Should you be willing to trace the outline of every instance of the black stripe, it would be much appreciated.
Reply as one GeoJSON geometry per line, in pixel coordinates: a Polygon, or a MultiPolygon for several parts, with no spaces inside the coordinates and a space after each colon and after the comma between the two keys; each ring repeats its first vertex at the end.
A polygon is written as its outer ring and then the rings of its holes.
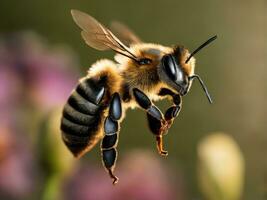
{"type": "Polygon", "coordinates": [[[93,103],[97,104],[101,101],[104,94],[104,87],[103,87],[98,84],[93,80],[89,79],[84,79],[77,87],[76,91],[83,97],[89,101],[93,103]]]}
{"type": "Polygon", "coordinates": [[[95,115],[100,107],[100,106],[94,104],[88,101],[81,96],[75,91],[74,91],[70,97],[69,96],[68,102],[73,108],[82,113],[91,115],[95,115]]]}
{"type": "Polygon", "coordinates": [[[63,132],[62,133],[62,139],[67,142],[71,144],[88,144],[88,143],[90,140],[90,136],[78,136],[70,134],[63,132]]]}
{"type": "MultiPolygon", "coordinates": [[[[83,125],[79,125],[72,122],[63,117],[61,121],[61,130],[66,133],[76,136],[82,136],[80,137],[87,136],[89,135],[89,127],[83,125]]],[[[90,131],[91,133],[91,130],[90,131]]]]}
{"type": "Polygon", "coordinates": [[[81,125],[89,125],[93,123],[97,120],[96,116],[91,115],[87,115],[80,112],[76,110],[67,103],[68,104],[65,104],[63,111],[63,116],[70,121],[81,125]]]}
{"type": "Polygon", "coordinates": [[[88,145],[89,144],[78,144],[70,143],[66,141],[64,141],[64,142],[70,151],[76,156],[84,150],[85,150],[88,145]]]}

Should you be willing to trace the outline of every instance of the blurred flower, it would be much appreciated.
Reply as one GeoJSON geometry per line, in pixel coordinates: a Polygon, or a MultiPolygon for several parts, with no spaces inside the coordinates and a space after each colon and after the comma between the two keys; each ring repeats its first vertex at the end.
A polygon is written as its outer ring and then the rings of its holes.
{"type": "Polygon", "coordinates": [[[15,103],[25,103],[25,101],[29,100],[38,105],[40,109],[46,110],[58,105],[65,101],[74,85],[76,84],[78,77],[78,63],[72,51],[65,46],[58,46],[52,47],[47,44],[44,39],[32,32],[24,32],[0,37],[0,82],[0,107],[11,106],[15,103]]]}
{"type": "Polygon", "coordinates": [[[40,129],[41,132],[39,136],[39,140],[38,144],[43,165],[45,166],[46,170],[47,173],[52,174],[64,174],[62,175],[69,173],[73,166],[74,157],[66,147],[63,142],[61,138],[61,132],[59,128],[60,124],[61,116],[62,109],[57,108],[46,117],[45,116],[45,120],[40,129]]]}
{"type": "Polygon", "coordinates": [[[201,141],[198,147],[199,167],[199,178],[200,186],[207,199],[214,200],[237,200],[241,198],[243,188],[244,180],[244,161],[243,156],[238,146],[232,137],[223,133],[213,133],[205,138],[201,141]]]}
{"type": "Polygon", "coordinates": [[[157,156],[144,150],[139,150],[128,154],[117,167],[115,173],[120,179],[118,183],[114,186],[107,173],[101,168],[97,169],[89,166],[83,168],[75,175],[73,180],[68,184],[66,195],[65,199],[90,200],[133,200],[159,200],[166,199],[170,200],[175,199],[183,199],[181,183],[172,181],[169,175],[175,173],[160,162],[157,156]]]}
{"type": "Polygon", "coordinates": [[[42,38],[36,34],[31,32],[21,32],[16,34],[0,35],[0,136],[0,199],[22,199],[26,196],[32,196],[32,191],[36,189],[37,184],[35,173],[40,169],[33,163],[37,163],[38,156],[44,156],[35,153],[39,151],[34,150],[35,140],[42,129],[41,124],[41,120],[46,117],[52,119],[47,121],[47,132],[43,132],[43,147],[50,155],[48,160],[46,156],[43,159],[49,167],[51,174],[63,174],[70,169],[72,165],[70,160],[63,150],[63,144],[60,139],[58,114],[47,114],[59,106],[64,104],[69,94],[76,83],[78,78],[78,63],[72,51],[65,46],[51,46],[42,38]]]}
{"type": "Polygon", "coordinates": [[[38,145],[40,153],[40,159],[42,167],[45,180],[45,184],[43,188],[43,193],[42,198],[43,200],[48,199],[46,200],[55,199],[60,199],[61,188],[62,184],[65,179],[70,173],[73,168],[74,164],[74,158],[72,154],[68,150],[62,141],[61,137],[61,133],[59,127],[61,116],[62,109],[56,109],[45,118],[45,120],[40,129],[41,132],[39,138],[38,145]]]}
{"type": "Polygon", "coordinates": [[[11,197],[17,199],[24,199],[29,193],[33,191],[34,178],[35,176],[33,165],[33,159],[31,151],[32,150],[28,145],[21,135],[16,134],[9,126],[2,123],[0,127],[0,188],[0,196],[11,197]]]}
{"type": "Polygon", "coordinates": [[[17,108],[18,97],[21,89],[20,85],[21,87],[20,81],[18,75],[14,73],[11,69],[7,68],[10,66],[6,66],[0,61],[0,111],[1,109],[0,117],[2,122],[5,121],[5,122],[9,121],[10,116],[10,112],[11,112],[17,108]]]}

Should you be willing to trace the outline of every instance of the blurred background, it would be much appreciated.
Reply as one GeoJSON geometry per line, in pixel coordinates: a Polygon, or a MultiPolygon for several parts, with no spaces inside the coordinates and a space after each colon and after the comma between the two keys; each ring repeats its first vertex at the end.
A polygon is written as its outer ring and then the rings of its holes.
{"type": "MultiPolygon", "coordinates": [[[[266,103],[267,95],[266,69],[267,47],[267,5],[265,0],[209,1],[180,1],[176,0],[158,1],[128,1],[80,0],[36,1],[32,0],[16,1],[1,0],[0,5],[0,199],[45,199],[49,200],[60,199],[94,200],[111,199],[131,199],[135,200],[162,199],[199,199],[234,200],[267,199],[267,125],[266,121],[267,115],[266,103]],[[126,119],[122,123],[119,146],[119,157],[115,173],[121,178],[115,188],[102,166],[98,145],[80,160],[73,159],[61,141],[59,127],[60,112],[69,94],[79,78],[86,75],[86,71],[97,59],[104,58],[113,59],[114,52],[99,52],[86,46],[80,36],[80,31],[71,18],[70,11],[74,8],[89,13],[105,25],[109,25],[112,20],[117,20],[126,24],[145,41],[168,45],[183,44],[192,51],[196,47],[211,36],[217,34],[219,39],[196,55],[197,62],[196,70],[205,81],[214,100],[214,104],[210,106],[198,84],[193,84],[191,92],[183,98],[183,109],[165,138],[165,145],[170,154],[166,159],[157,155],[154,138],[147,128],[144,112],[139,110],[128,111],[126,119]]],[[[157,104],[164,109],[170,104],[164,101],[157,104]]]]}

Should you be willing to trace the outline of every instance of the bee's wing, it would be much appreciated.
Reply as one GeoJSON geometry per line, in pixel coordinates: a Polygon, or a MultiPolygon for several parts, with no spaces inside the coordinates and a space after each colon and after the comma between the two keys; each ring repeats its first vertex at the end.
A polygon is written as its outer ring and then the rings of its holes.
{"type": "Polygon", "coordinates": [[[124,42],[124,44],[128,45],[128,46],[132,44],[140,43],[142,42],[140,38],[129,28],[125,25],[117,21],[113,21],[110,26],[111,30],[124,42]]]}
{"type": "Polygon", "coordinates": [[[135,59],[136,57],[130,52],[129,48],[122,43],[112,32],[103,25],[100,23],[95,19],[89,15],[83,12],[76,10],[71,10],[71,13],[75,22],[82,30],[81,34],[87,45],[88,45],[98,50],[105,50],[112,49],[117,52],[127,56],[128,57],[135,59]]]}

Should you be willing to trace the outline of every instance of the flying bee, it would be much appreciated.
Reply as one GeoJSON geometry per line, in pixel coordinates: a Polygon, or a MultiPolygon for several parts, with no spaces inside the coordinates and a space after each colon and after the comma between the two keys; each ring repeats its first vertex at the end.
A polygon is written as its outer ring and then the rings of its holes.
{"type": "Polygon", "coordinates": [[[119,137],[120,125],[125,115],[124,114],[127,109],[139,107],[146,112],[149,127],[156,139],[157,150],[161,155],[165,156],[169,153],[163,149],[163,136],[168,130],[179,113],[182,105],[182,97],[188,93],[194,79],[197,79],[202,87],[210,103],[213,103],[207,89],[200,77],[194,72],[195,68],[195,61],[194,54],[214,40],[215,36],[206,41],[190,54],[185,47],[178,45],[173,48],[156,44],[144,43],[131,31],[126,26],[119,24],[114,24],[114,29],[118,34],[119,39],[107,28],[92,17],[78,10],[72,10],[71,13],[76,24],[82,29],[81,34],[86,44],[93,48],[101,51],[110,49],[116,52],[115,61],[106,59],[102,59],[93,64],[89,70],[87,75],[81,79],[74,90],[73,90],[64,107],[61,123],[62,138],[69,150],[73,153],[75,157],[80,157],[90,150],[101,140],[101,151],[103,164],[112,179],[114,184],[118,182],[118,178],[113,174],[117,156],[117,146],[119,137]],[[167,98],[173,103],[163,114],[157,106],[152,102],[167,98]]]}

